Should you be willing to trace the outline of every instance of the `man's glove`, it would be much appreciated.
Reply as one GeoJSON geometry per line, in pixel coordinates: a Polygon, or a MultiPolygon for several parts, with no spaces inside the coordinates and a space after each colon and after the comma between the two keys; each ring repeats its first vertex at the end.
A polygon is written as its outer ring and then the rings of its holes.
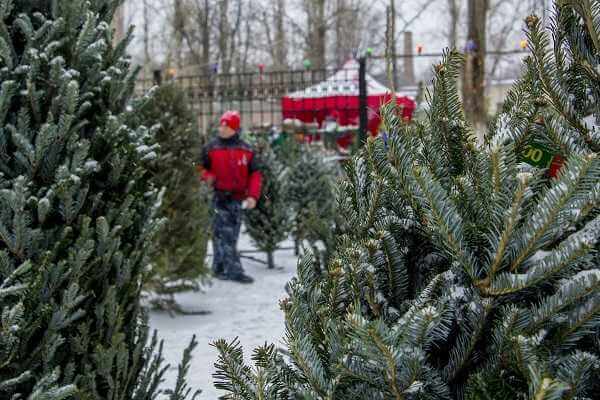
{"type": "Polygon", "coordinates": [[[248,197],[247,199],[242,202],[242,209],[248,209],[252,210],[252,209],[256,208],[257,202],[253,197],[248,197]]]}

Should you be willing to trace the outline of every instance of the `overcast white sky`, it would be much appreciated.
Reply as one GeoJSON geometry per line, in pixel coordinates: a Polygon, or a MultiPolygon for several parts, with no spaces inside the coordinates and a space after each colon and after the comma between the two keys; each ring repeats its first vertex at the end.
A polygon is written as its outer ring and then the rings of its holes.
{"type": "MultiPolygon", "coordinates": [[[[403,24],[402,19],[411,20],[419,9],[421,4],[429,5],[427,10],[408,27],[414,33],[414,45],[421,44],[425,53],[440,53],[448,44],[448,0],[397,0],[396,5],[399,18],[397,25],[400,29],[403,24]]],[[[151,22],[150,43],[152,57],[160,64],[163,60],[168,44],[164,43],[164,32],[169,29],[168,21],[172,8],[173,0],[147,0],[151,10],[148,17],[151,22]]],[[[537,0],[503,0],[505,4],[497,14],[496,21],[492,21],[493,29],[510,21],[513,26],[511,37],[507,41],[504,49],[518,49],[520,40],[525,36],[521,33],[522,21],[526,9],[525,3],[531,4],[537,0]],[[522,11],[519,18],[515,18],[515,11],[517,7],[521,7],[522,11]]],[[[389,4],[389,0],[363,0],[370,5],[372,26],[380,26],[377,37],[369,37],[364,40],[363,47],[376,46],[375,51],[379,52],[383,51],[385,32],[385,6],[389,4]]],[[[126,0],[126,22],[137,26],[135,40],[131,50],[138,60],[142,60],[143,48],[143,26],[142,0],[126,0]]],[[[416,68],[418,76],[424,74],[436,60],[431,58],[416,59],[416,68]]],[[[301,48],[294,52],[294,46],[290,52],[293,67],[301,68],[303,55],[301,48]]],[[[289,16],[300,21],[303,17],[303,13],[290,7],[289,16]]],[[[268,62],[267,55],[256,51],[256,63],[268,62]]],[[[255,0],[259,4],[270,4],[269,0],[255,0]]],[[[397,45],[400,53],[402,50],[402,42],[400,37],[397,45]]],[[[464,34],[466,28],[463,23],[459,31],[464,34]]],[[[464,39],[459,39],[459,43],[464,43],[464,39]]],[[[288,0],[288,4],[295,2],[288,0]]]]}

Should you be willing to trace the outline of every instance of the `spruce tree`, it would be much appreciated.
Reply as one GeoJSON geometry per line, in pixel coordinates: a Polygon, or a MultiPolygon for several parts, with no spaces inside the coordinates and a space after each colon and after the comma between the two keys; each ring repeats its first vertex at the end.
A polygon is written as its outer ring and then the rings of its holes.
{"type": "Polygon", "coordinates": [[[156,306],[181,311],[173,297],[174,293],[186,290],[199,290],[199,285],[208,272],[205,261],[209,236],[207,228],[210,224],[210,195],[206,186],[199,183],[197,172],[195,168],[201,148],[201,138],[184,92],[174,84],[165,84],[155,90],[151,99],[142,103],[139,111],[135,115],[135,123],[154,127],[158,157],[150,164],[151,182],[162,192],[159,216],[165,219],[165,223],[161,226],[150,254],[152,268],[146,287],[159,296],[151,298],[156,306]]]}
{"type": "MultiPolygon", "coordinates": [[[[524,79],[518,84],[503,114],[492,128],[484,148],[478,148],[459,101],[456,85],[463,57],[451,51],[434,69],[435,77],[427,117],[410,125],[402,124],[391,105],[384,112],[388,140],[371,139],[349,166],[348,177],[340,187],[339,205],[347,223],[325,274],[316,272],[309,258],[299,265],[298,276],[292,281],[290,298],[282,303],[286,318],[289,363],[269,345],[255,350],[255,368],[245,366],[239,344],[219,341],[217,385],[239,399],[277,398],[480,399],[593,399],[600,390],[600,271],[596,252],[600,235],[600,159],[594,147],[594,129],[584,124],[589,108],[554,104],[548,97],[550,87],[541,87],[531,58],[524,79]],[[564,155],[565,163],[555,177],[545,169],[523,169],[520,136],[506,126],[509,122],[527,132],[537,131],[547,143],[577,143],[564,155]],[[548,115],[561,122],[559,131],[572,138],[553,137],[548,115]],[[531,110],[509,104],[531,101],[531,110]]],[[[553,36],[569,32],[585,40],[566,41],[552,50],[565,67],[574,61],[572,53],[598,54],[598,1],[580,2],[558,2],[553,36]]],[[[591,70],[571,76],[554,70],[549,77],[553,87],[589,88],[597,84],[598,58],[589,58],[591,70]]],[[[534,45],[532,58],[551,58],[534,45]]],[[[532,37],[536,28],[528,18],[532,37]]]]}
{"type": "MultiPolygon", "coordinates": [[[[28,1],[0,0],[0,399],[147,399],[156,397],[165,368],[156,335],[147,348],[148,331],[139,301],[148,248],[157,229],[158,191],[150,185],[147,163],[155,158],[152,134],[142,126],[130,128],[125,123],[136,110],[125,111],[130,99],[136,77],[125,51],[131,32],[124,41],[114,46],[110,24],[119,0],[28,1]]],[[[183,399],[188,393],[182,381],[189,361],[189,353],[181,366],[180,384],[171,399],[183,399]]]]}
{"type": "Polygon", "coordinates": [[[275,268],[274,253],[280,243],[287,238],[290,222],[290,214],[284,191],[285,169],[266,140],[257,139],[254,144],[261,163],[261,170],[263,174],[263,184],[262,193],[255,209],[246,211],[245,216],[245,227],[256,247],[267,254],[268,265],[269,269],[275,268]]]}

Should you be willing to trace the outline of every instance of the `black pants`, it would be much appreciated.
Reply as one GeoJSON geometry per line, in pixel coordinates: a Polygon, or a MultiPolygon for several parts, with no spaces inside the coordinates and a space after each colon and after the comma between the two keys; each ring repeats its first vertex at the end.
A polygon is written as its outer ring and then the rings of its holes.
{"type": "Polygon", "coordinates": [[[225,199],[217,197],[214,201],[213,240],[214,257],[213,262],[213,273],[218,274],[222,274],[229,277],[234,277],[238,276],[244,272],[241,263],[239,255],[237,251],[237,244],[239,237],[241,225],[242,210],[240,201],[229,199],[225,199]]]}

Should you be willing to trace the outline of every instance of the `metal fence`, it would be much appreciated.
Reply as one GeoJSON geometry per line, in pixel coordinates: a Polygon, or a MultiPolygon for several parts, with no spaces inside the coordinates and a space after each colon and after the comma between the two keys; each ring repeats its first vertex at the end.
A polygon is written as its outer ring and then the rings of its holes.
{"type": "MultiPolygon", "coordinates": [[[[322,106],[316,107],[309,101],[304,102],[306,109],[296,110],[303,113],[306,120],[321,120],[333,110],[349,111],[360,116],[356,124],[360,134],[366,136],[368,112],[366,103],[367,95],[367,82],[366,75],[367,63],[372,76],[386,76],[386,59],[381,55],[372,55],[359,58],[353,69],[312,69],[273,71],[258,70],[251,72],[229,74],[217,73],[206,75],[192,74],[169,77],[160,71],[155,71],[153,79],[142,79],[137,82],[137,92],[141,94],[158,84],[170,80],[186,92],[192,109],[196,113],[200,132],[207,132],[214,128],[222,112],[233,109],[241,111],[243,128],[255,130],[266,130],[273,126],[281,126],[283,121],[282,99],[293,94],[301,94],[319,96],[324,82],[335,92],[336,86],[341,90],[350,89],[342,86],[352,85],[352,90],[359,92],[359,102],[349,102],[345,96],[339,96],[322,106]]],[[[414,67],[430,69],[431,64],[442,57],[442,52],[421,54],[398,55],[400,80],[395,87],[401,87],[400,93],[414,97],[417,92],[414,76],[414,67]],[[405,82],[401,80],[406,68],[413,70],[413,77],[405,82]]],[[[522,59],[528,52],[523,50],[487,52],[490,64],[500,59],[498,69],[508,66],[513,69],[522,63],[522,59]]],[[[388,84],[387,77],[380,80],[388,84]]],[[[502,99],[491,99],[496,102],[502,99]]]]}
{"type": "MultiPolygon", "coordinates": [[[[164,77],[162,71],[155,71],[153,79],[138,80],[136,90],[141,95],[157,84],[170,81],[184,90],[188,97],[191,107],[198,117],[199,129],[205,131],[212,129],[223,111],[231,109],[239,110],[242,115],[242,125],[247,129],[268,129],[273,126],[281,125],[283,121],[282,98],[293,94],[317,97],[326,93],[318,93],[324,86],[319,84],[326,82],[329,91],[359,90],[366,100],[366,89],[365,84],[366,68],[365,59],[360,59],[356,69],[317,69],[274,71],[263,71],[229,74],[193,75],[169,77],[164,77]],[[349,89],[348,85],[357,85],[349,89]]],[[[315,121],[334,110],[354,111],[360,115],[367,115],[366,102],[348,102],[341,95],[326,104],[324,109],[316,110],[309,101],[305,102],[306,109],[298,109],[299,112],[314,113],[315,121]]]]}

